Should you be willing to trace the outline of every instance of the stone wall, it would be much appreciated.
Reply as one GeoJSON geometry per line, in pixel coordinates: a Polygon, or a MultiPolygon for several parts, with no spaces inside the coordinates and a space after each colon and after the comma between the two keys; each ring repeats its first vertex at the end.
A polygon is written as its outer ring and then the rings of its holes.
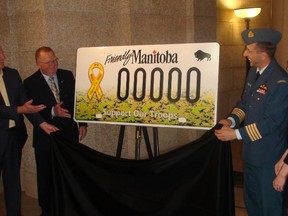
{"type": "MultiPolygon", "coordinates": [[[[4,0],[0,2],[0,43],[6,51],[7,60],[6,65],[18,69],[23,79],[30,75],[37,69],[35,64],[34,53],[37,48],[44,45],[52,47],[59,59],[60,67],[71,70],[75,73],[76,52],[79,47],[106,46],[149,44],[162,44],[196,42],[216,42],[216,0],[204,0],[200,1],[188,0],[123,0],[119,1],[111,0],[88,0],[84,1],[78,0],[24,0],[20,1],[4,0]]],[[[88,133],[83,143],[97,150],[115,156],[119,133],[119,126],[97,124],[89,124],[88,133]]],[[[204,131],[197,130],[179,129],[159,128],[160,153],[166,152],[198,138],[204,131]]],[[[26,120],[30,136],[23,151],[22,174],[22,188],[29,195],[37,197],[35,162],[33,149],[31,145],[31,124],[26,120]]],[[[134,140],[135,127],[127,126],[124,139],[123,158],[134,158],[135,138],[134,140]]],[[[142,145],[141,158],[147,157],[144,145],[142,145]]],[[[151,140],[151,128],[148,128],[151,140]]]]}

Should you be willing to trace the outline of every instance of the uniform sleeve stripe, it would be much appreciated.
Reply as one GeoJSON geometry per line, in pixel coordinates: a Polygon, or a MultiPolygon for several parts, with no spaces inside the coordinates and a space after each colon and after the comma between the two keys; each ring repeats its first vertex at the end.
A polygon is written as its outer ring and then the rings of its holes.
{"type": "Polygon", "coordinates": [[[234,108],[232,112],[232,114],[234,114],[238,117],[240,122],[244,121],[245,117],[245,115],[244,111],[238,108],[234,108]]]}
{"type": "Polygon", "coordinates": [[[247,127],[246,125],[246,130],[251,140],[254,141],[257,139],[255,138],[250,126],[249,124],[247,127]]]}
{"type": "Polygon", "coordinates": [[[251,140],[254,141],[261,139],[262,137],[255,123],[253,124],[252,124],[245,126],[247,132],[251,140]]]}

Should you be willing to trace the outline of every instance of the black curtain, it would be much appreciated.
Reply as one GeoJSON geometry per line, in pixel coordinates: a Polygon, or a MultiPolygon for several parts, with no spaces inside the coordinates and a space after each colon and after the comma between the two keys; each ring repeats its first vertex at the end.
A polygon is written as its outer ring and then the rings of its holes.
{"type": "Polygon", "coordinates": [[[201,138],[182,147],[153,159],[138,160],[122,159],[106,155],[79,143],[74,143],[62,137],[57,132],[52,135],[53,140],[52,160],[54,189],[53,210],[53,216],[114,216],[118,215],[133,216],[229,216],[235,216],[234,205],[234,193],[232,165],[230,143],[218,141],[214,135],[214,128],[204,134],[201,138]]]}

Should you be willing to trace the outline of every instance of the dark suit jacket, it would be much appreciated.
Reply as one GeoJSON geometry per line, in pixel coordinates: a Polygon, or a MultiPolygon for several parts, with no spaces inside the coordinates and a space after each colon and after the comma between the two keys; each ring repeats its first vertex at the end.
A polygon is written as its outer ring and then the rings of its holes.
{"type": "MultiPolygon", "coordinates": [[[[63,70],[58,68],[57,74],[60,97],[60,100],[63,101],[62,107],[69,110],[72,117],[71,119],[68,118],[52,117],[51,112],[53,106],[57,103],[51,90],[45,79],[42,74],[39,70],[26,79],[24,81],[24,85],[27,91],[29,97],[33,98],[33,103],[38,104],[43,104],[47,107],[40,112],[43,118],[49,123],[53,124],[58,127],[61,131],[62,135],[74,141],[78,142],[79,136],[78,127],[77,123],[73,120],[74,108],[75,80],[73,75],[71,71],[63,70]]],[[[33,145],[43,145],[43,142],[49,143],[50,140],[47,134],[34,128],[33,133],[33,145]]],[[[82,125],[87,125],[86,123],[82,125]]]]}
{"type": "Polygon", "coordinates": [[[0,154],[2,154],[7,143],[3,139],[7,134],[7,130],[9,126],[9,119],[15,120],[17,133],[18,144],[21,149],[26,141],[27,137],[27,133],[25,125],[23,119],[23,115],[19,115],[17,112],[17,106],[24,104],[28,100],[25,91],[21,78],[17,70],[5,67],[3,69],[3,79],[5,84],[8,97],[10,102],[10,106],[6,106],[2,96],[0,96],[0,129],[1,137],[0,154]]]}

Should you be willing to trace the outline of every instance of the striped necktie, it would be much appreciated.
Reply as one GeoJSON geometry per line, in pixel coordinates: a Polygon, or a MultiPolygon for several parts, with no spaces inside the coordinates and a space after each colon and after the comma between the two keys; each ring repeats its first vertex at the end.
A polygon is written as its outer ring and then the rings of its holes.
{"type": "Polygon", "coordinates": [[[55,82],[54,77],[49,77],[50,86],[51,90],[52,91],[55,98],[58,104],[59,101],[60,103],[60,98],[58,89],[55,82]]]}

